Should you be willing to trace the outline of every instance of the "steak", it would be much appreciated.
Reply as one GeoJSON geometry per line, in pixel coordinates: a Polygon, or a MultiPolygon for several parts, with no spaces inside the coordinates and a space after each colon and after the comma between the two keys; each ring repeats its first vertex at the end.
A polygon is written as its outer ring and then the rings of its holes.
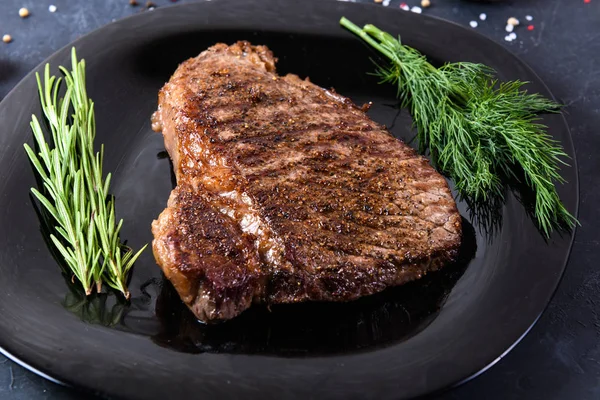
{"type": "Polygon", "coordinates": [[[230,46],[219,44],[182,63],[160,92],[158,110],[153,116],[153,129],[163,132],[166,148],[172,160],[177,186],[171,193],[167,207],[153,224],[153,250],[156,260],[187,306],[202,321],[226,320],[238,315],[253,303],[292,303],[306,301],[348,301],[420,278],[429,271],[437,269],[455,259],[461,238],[461,218],[445,179],[430,166],[427,160],[373,121],[347,98],[291,74],[279,77],[274,69],[276,60],[268,47],[239,42],[230,46]]]}

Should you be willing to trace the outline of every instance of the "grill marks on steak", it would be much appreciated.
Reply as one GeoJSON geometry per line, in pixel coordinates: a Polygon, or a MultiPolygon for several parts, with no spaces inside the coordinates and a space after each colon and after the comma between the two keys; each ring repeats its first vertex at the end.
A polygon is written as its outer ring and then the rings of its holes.
{"type": "Polygon", "coordinates": [[[249,237],[244,235],[236,221],[213,207],[211,199],[183,182],[172,191],[167,207],[159,218],[160,226],[156,227],[153,248],[158,263],[162,266],[170,266],[162,269],[166,276],[178,290],[182,299],[200,319],[205,320],[226,318],[230,315],[237,315],[250,305],[258,287],[261,274],[258,253],[249,237]]]}
{"type": "Polygon", "coordinates": [[[227,319],[239,314],[253,302],[296,302],[308,300],[346,301],[418,278],[452,260],[460,243],[460,217],[445,180],[415,151],[392,136],[346,98],[292,75],[281,77],[275,74],[275,59],[266,47],[240,42],[230,46],[219,44],[182,64],[159,94],[159,107],[154,117],[155,127],[163,132],[167,149],[173,161],[178,187],[173,191],[167,208],[153,224],[155,258],[187,305],[202,320],[227,319]]]}

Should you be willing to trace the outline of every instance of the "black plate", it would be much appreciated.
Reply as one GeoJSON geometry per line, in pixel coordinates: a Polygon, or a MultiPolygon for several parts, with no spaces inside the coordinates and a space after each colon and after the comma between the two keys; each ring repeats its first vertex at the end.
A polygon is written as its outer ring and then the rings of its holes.
{"type": "MultiPolygon", "coordinates": [[[[134,298],[129,306],[118,302],[113,295],[100,295],[83,304],[81,294],[64,279],[45,244],[28,191],[35,181],[21,144],[32,139],[28,125],[31,113],[40,114],[34,77],[30,73],[0,104],[0,226],[0,341],[3,351],[36,371],[61,382],[127,398],[170,398],[256,395],[268,393],[270,397],[400,398],[432,392],[472,377],[497,361],[527,332],[548,303],[560,279],[568,257],[573,235],[555,235],[546,243],[515,196],[509,194],[494,235],[472,222],[464,204],[458,204],[467,226],[461,261],[420,281],[350,304],[315,304],[273,307],[272,312],[257,306],[238,319],[219,326],[199,326],[163,279],[149,250],[137,264],[130,284],[134,298]]],[[[373,101],[372,118],[389,126],[397,137],[411,139],[410,118],[394,110],[394,88],[377,84],[366,72],[371,70],[368,48],[337,25],[342,14],[360,24],[369,22],[402,35],[405,42],[423,51],[436,62],[464,60],[482,62],[496,68],[500,78],[531,80],[530,90],[550,96],[548,89],[527,66],[499,45],[471,31],[448,22],[379,7],[332,2],[246,1],[211,2],[163,8],[114,23],[75,41],[78,53],[87,60],[89,91],[96,104],[99,141],[106,143],[105,169],[115,171],[112,189],[117,199],[117,211],[126,221],[122,235],[135,247],[151,241],[150,223],[163,209],[172,186],[169,161],[164,156],[162,138],[150,130],[149,117],[156,105],[157,92],[179,63],[216,42],[244,39],[270,46],[279,58],[279,72],[294,72],[324,86],[332,86],[358,103],[373,101]]],[[[564,145],[573,166],[562,171],[568,183],[558,189],[569,211],[577,212],[578,184],[572,143],[564,119],[559,115],[543,117],[552,135],[564,145]]],[[[69,62],[69,46],[47,59],[55,67],[69,62]]]]}

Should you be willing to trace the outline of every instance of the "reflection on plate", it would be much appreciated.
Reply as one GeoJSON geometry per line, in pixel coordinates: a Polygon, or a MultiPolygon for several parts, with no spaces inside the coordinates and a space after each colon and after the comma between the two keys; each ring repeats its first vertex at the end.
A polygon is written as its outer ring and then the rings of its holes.
{"type": "Polygon", "coordinates": [[[64,307],[86,323],[99,325],[125,332],[148,336],[160,346],[182,352],[193,353],[211,352],[217,353],[266,354],[290,357],[321,356],[331,354],[346,354],[357,351],[363,351],[397,343],[410,338],[424,329],[435,319],[452,289],[465,271],[476,251],[476,238],[474,228],[463,219],[464,239],[456,262],[419,280],[370,296],[349,303],[307,303],[271,306],[255,305],[235,319],[222,323],[208,325],[198,321],[181,300],[167,278],[149,280],[141,286],[141,295],[127,301],[114,292],[95,294],[86,297],[84,291],[65,277],[69,290],[63,302],[64,307]]]}

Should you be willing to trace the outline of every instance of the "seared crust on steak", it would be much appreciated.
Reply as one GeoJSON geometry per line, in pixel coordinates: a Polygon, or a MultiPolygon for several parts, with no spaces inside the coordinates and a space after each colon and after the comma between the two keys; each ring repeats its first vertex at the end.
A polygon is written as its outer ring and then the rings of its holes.
{"type": "Polygon", "coordinates": [[[153,224],[153,249],[157,261],[184,301],[200,319],[206,321],[233,318],[254,302],[283,303],[306,301],[347,301],[413,280],[452,261],[460,244],[461,220],[446,181],[414,150],[395,138],[346,98],[293,75],[281,77],[275,74],[275,59],[266,46],[253,46],[246,41],[230,45],[218,44],[182,64],[159,93],[159,107],[153,118],[153,127],[163,132],[166,147],[172,159],[178,186],[171,195],[167,208],[153,224]]]}

